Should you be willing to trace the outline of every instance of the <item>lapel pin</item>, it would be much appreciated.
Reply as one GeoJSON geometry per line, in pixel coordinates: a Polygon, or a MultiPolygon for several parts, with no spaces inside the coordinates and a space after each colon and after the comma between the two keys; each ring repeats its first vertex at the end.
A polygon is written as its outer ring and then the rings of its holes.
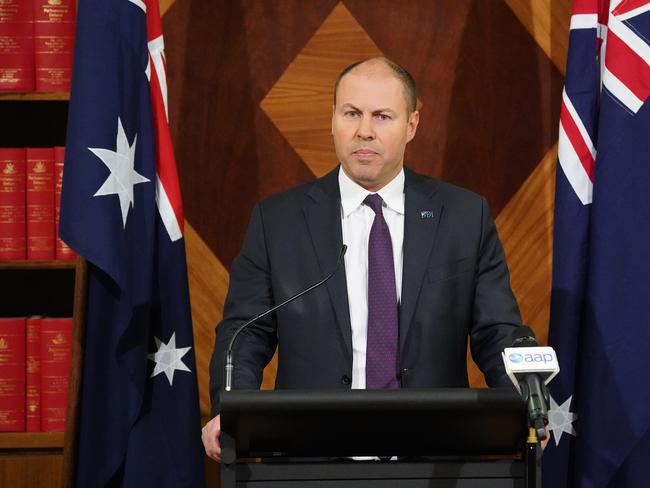
{"type": "Polygon", "coordinates": [[[421,218],[424,219],[431,219],[435,216],[434,215],[433,211],[429,210],[424,210],[422,211],[421,212],[421,218]]]}

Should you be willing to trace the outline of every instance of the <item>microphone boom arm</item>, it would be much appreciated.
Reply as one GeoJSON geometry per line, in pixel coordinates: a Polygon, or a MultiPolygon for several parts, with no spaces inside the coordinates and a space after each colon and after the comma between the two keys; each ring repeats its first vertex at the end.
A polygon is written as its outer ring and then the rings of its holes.
{"type": "Polygon", "coordinates": [[[225,369],[225,380],[224,391],[231,391],[234,367],[233,352],[233,347],[236,339],[243,330],[262,318],[270,314],[278,309],[308,293],[328,281],[338,270],[340,266],[347,249],[347,245],[343,245],[340,250],[336,265],[333,271],[324,278],[306,289],[276,305],[270,309],[259,314],[242,325],[235,331],[230,340],[226,354],[225,369]]]}

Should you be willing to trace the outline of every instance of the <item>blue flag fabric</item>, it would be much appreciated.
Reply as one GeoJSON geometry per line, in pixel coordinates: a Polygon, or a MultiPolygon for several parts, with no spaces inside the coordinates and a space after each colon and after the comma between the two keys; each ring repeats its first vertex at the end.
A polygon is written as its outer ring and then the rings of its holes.
{"type": "Polygon", "coordinates": [[[560,125],[554,233],[553,282],[549,344],[557,350],[561,371],[550,386],[552,400],[549,416],[552,438],[543,456],[543,483],[545,487],[648,487],[650,451],[650,384],[643,373],[650,364],[645,354],[650,346],[650,309],[647,304],[650,288],[650,105],[650,1],[574,1],[565,87],[560,125]]]}
{"type": "Polygon", "coordinates": [[[152,96],[160,91],[160,54],[151,49],[162,44],[162,36],[151,30],[157,23],[147,16],[159,15],[154,1],[80,0],[79,7],[62,195],[60,232],[63,240],[88,261],[87,313],[77,433],[76,486],[204,487],[197,383],[180,204],[180,194],[164,184],[177,176],[162,169],[160,160],[171,155],[161,144],[169,136],[160,131],[152,96]]]}

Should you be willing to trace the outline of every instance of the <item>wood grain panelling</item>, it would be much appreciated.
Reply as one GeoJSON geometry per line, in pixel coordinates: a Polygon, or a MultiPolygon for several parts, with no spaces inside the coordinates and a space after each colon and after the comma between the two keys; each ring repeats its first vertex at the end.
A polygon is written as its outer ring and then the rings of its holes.
{"type": "Polygon", "coordinates": [[[305,2],[297,0],[286,0],[281,2],[216,0],[207,2],[176,1],[163,18],[170,93],[169,113],[184,201],[185,215],[216,255],[227,268],[239,249],[252,207],[262,197],[310,179],[313,175],[259,107],[260,102],[333,8],[336,2],[305,2]]]}
{"type": "Polygon", "coordinates": [[[61,486],[61,475],[63,463],[63,454],[45,450],[39,453],[31,451],[10,450],[0,451],[0,487],[41,488],[57,488],[61,486]]]}
{"type": "Polygon", "coordinates": [[[561,73],[565,72],[568,47],[570,15],[571,11],[571,0],[504,0],[524,26],[561,73]]]}
{"type": "Polygon", "coordinates": [[[495,215],[507,203],[556,140],[562,79],[559,72],[505,3],[494,0],[455,0],[396,2],[388,0],[376,0],[374,9],[368,9],[364,0],[349,0],[344,3],[385,55],[405,64],[417,80],[423,106],[418,134],[407,150],[407,164],[424,173],[447,180],[473,190],[486,196],[495,215]]]}
{"type": "Polygon", "coordinates": [[[200,406],[202,415],[208,415],[210,410],[209,389],[209,363],[215,340],[215,327],[222,315],[224,302],[228,287],[229,276],[225,268],[210,249],[196,232],[192,225],[186,219],[185,224],[185,236],[189,285],[195,349],[196,353],[197,375],[199,384],[200,406]]]}
{"type": "Polygon", "coordinates": [[[360,26],[344,5],[339,3],[286,70],[261,103],[261,107],[296,151],[317,178],[322,176],[338,165],[330,134],[332,114],[332,88],[338,75],[346,66],[360,59],[382,55],[374,43],[360,26]]]}
{"type": "Polygon", "coordinates": [[[552,246],[554,196],[555,186],[555,172],[557,156],[557,144],[546,155],[509,203],[499,215],[496,221],[499,234],[503,242],[511,274],[511,284],[521,309],[524,322],[535,330],[536,336],[541,343],[546,343],[550,300],[551,282],[552,246]]]}
{"type": "Polygon", "coordinates": [[[161,17],[163,17],[171,6],[174,4],[175,0],[159,0],[159,9],[161,17]]]}
{"type": "MultiPolygon", "coordinates": [[[[544,340],[548,311],[554,151],[560,100],[568,20],[567,0],[412,0],[403,3],[392,0],[311,0],[218,0],[207,2],[177,0],[167,9],[164,18],[170,98],[169,111],[187,218],[191,225],[188,235],[188,258],[203,413],[207,412],[207,366],[212,348],[214,323],[219,320],[231,261],[239,250],[253,205],[261,198],[308,180],[335,165],[329,132],[331,86],[338,69],[349,62],[381,52],[407,67],[418,81],[422,110],[418,134],[407,150],[406,163],[415,170],[465,186],[487,197],[494,212],[510,264],[513,286],[525,319],[544,340]]],[[[272,385],[273,365],[265,376],[265,387],[272,385]]],[[[481,384],[474,371],[472,384],[481,384]]]]}

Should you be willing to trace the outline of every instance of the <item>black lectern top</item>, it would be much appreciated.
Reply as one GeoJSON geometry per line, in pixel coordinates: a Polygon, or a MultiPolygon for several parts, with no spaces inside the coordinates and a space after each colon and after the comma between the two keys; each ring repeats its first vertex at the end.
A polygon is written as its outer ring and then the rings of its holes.
{"type": "Polygon", "coordinates": [[[339,457],[371,455],[379,456],[504,455],[521,453],[527,431],[526,405],[512,387],[493,389],[415,389],[393,390],[298,390],[264,391],[237,390],[222,393],[221,402],[222,431],[236,444],[236,457],[305,456],[339,457]]]}

